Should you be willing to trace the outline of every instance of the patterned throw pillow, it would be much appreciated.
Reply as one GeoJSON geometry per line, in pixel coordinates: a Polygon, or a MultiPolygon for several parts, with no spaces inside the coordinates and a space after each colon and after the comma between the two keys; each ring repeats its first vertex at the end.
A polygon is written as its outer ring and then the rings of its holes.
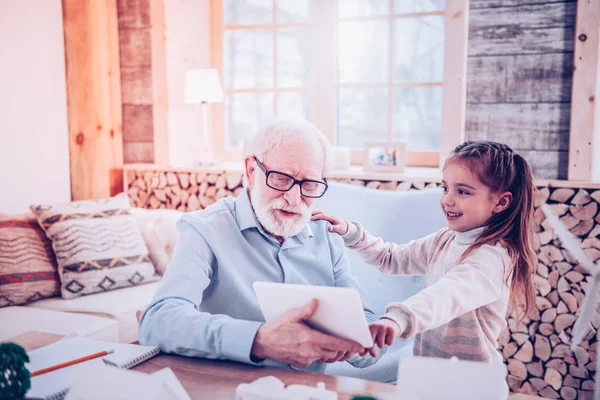
{"type": "Polygon", "coordinates": [[[55,256],[52,250],[51,243],[39,226],[36,219],[31,215],[26,216],[0,215],[0,307],[25,304],[32,301],[60,295],[60,287],[55,256]]]}
{"type": "Polygon", "coordinates": [[[150,260],[147,247],[135,219],[131,214],[131,208],[126,194],[120,194],[112,198],[97,200],[76,201],[67,204],[54,206],[32,205],[31,209],[38,219],[40,225],[52,241],[58,264],[61,278],[61,293],[63,298],[70,298],[151,282],[160,279],[150,260]]]}

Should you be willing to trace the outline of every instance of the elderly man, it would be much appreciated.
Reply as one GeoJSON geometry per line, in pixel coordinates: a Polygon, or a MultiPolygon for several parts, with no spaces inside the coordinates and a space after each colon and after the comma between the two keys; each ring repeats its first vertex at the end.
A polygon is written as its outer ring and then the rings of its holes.
{"type": "MultiPolygon", "coordinates": [[[[314,201],[325,193],[327,184],[324,178],[328,170],[330,149],[327,139],[314,125],[304,121],[279,121],[267,126],[259,132],[247,150],[245,161],[244,191],[236,198],[225,198],[204,210],[187,214],[178,223],[179,240],[172,259],[151,304],[142,316],[140,323],[140,343],[158,345],[162,351],[191,356],[233,360],[253,364],[304,367],[321,371],[322,363],[349,359],[353,355],[354,365],[364,362],[356,354],[366,351],[357,343],[327,335],[310,328],[305,322],[319,306],[315,301],[269,322],[265,322],[252,286],[253,281],[264,281],[348,287],[360,290],[350,272],[341,237],[328,231],[327,222],[310,220],[314,201]]],[[[377,319],[366,306],[364,310],[369,322],[377,319]]]]}

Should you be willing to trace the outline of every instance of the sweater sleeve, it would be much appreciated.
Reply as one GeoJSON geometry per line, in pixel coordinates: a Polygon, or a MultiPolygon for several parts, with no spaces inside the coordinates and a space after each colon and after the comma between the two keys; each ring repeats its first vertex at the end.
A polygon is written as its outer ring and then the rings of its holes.
{"type": "Polygon", "coordinates": [[[343,235],[345,245],[350,249],[357,251],[366,263],[374,266],[382,272],[393,275],[414,275],[425,274],[427,266],[431,259],[435,248],[441,236],[449,230],[444,229],[420,239],[414,240],[406,244],[397,244],[386,242],[381,238],[374,237],[365,230],[360,223],[355,220],[349,223],[349,228],[347,233],[343,235]]]}
{"type": "Polygon", "coordinates": [[[385,317],[395,320],[405,320],[407,329],[402,333],[402,337],[407,337],[439,327],[466,313],[491,303],[499,299],[506,285],[504,277],[506,258],[506,252],[498,247],[484,245],[462,263],[454,266],[447,273],[434,283],[403,302],[399,303],[392,303],[387,306],[385,317]]]}

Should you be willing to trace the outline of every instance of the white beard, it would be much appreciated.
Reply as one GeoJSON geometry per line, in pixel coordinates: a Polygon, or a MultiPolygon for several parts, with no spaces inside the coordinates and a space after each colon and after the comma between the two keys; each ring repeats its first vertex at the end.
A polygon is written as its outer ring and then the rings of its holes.
{"type": "Polygon", "coordinates": [[[262,186],[256,183],[250,192],[252,205],[257,218],[260,224],[270,233],[276,236],[285,238],[297,235],[301,231],[311,218],[312,212],[312,207],[308,207],[303,201],[298,207],[291,207],[283,197],[274,198],[271,202],[265,204],[262,200],[263,199],[262,186]],[[284,217],[275,210],[283,210],[296,213],[296,215],[284,217]]]}

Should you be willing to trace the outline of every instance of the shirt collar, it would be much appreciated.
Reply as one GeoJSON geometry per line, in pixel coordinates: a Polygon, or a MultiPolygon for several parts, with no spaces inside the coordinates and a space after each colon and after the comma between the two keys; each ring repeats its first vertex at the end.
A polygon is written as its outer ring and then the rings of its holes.
{"type": "Polygon", "coordinates": [[[235,214],[236,221],[241,231],[252,228],[259,228],[258,222],[251,205],[250,200],[248,193],[246,189],[243,189],[235,201],[235,205],[236,215],[235,214]]]}
{"type": "MultiPolygon", "coordinates": [[[[236,221],[241,231],[252,228],[256,228],[260,231],[267,234],[259,223],[252,207],[249,195],[247,189],[244,189],[239,195],[235,201],[235,205],[236,215],[235,214],[236,221]]],[[[308,222],[299,233],[291,238],[299,240],[303,245],[307,238],[315,237],[309,223],[308,222]]]]}
{"type": "Polygon", "coordinates": [[[484,225],[483,227],[475,228],[471,230],[463,232],[455,232],[455,240],[457,244],[468,245],[472,244],[478,237],[482,234],[486,227],[484,225]]]}

